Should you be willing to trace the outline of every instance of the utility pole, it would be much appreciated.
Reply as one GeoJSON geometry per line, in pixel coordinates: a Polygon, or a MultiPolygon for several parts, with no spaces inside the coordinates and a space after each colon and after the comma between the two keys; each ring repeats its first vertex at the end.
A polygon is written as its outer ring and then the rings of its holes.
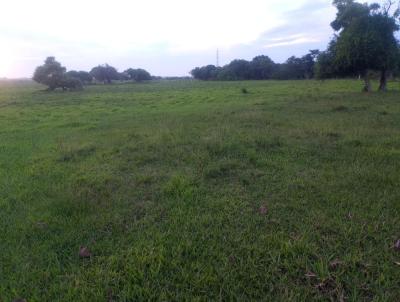
{"type": "Polygon", "coordinates": [[[219,67],[219,49],[217,49],[216,56],[216,67],[219,67]]]}

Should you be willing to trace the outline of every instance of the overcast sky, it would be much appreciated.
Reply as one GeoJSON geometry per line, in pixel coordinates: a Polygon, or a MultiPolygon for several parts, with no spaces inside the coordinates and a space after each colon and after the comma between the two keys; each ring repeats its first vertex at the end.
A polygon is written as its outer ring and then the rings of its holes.
{"type": "Polygon", "coordinates": [[[129,67],[146,69],[154,75],[168,76],[175,75],[179,76],[186,75],[193,67],[203,65],[216,63],[216,49],[220,48],[220,64],[223,65],[236,58],[251,59],[255,56],[262,54],[270,56],[275,62],[282,62],[292,55],[303,55],[310,49],[324,49],[333,33],[329,25],[335,15],[335,10],[331,4],[331,0],[153,0],[34,0],[1,0],[0,17],[0,77],[30,77],[36,66],[40,65],[47,56],[55,56],[67,69],[88,70],[99,64],[108,63],[123,71],[129,67]]]}

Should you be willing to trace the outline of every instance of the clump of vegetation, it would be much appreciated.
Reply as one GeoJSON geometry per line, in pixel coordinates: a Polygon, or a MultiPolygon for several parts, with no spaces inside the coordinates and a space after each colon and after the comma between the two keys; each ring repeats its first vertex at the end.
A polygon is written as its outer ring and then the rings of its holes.
{"type": "Polygon", "coordinates": [[[127,74],[129,79],[138,82],[140,82],[152,80],[152,77],[150,73],[143,69],[134,69],[130,68],[123,72],[127,74]]]}
{"type": "Polygon", "coordinates": [[[48,86],[48,90],[52,91],[58,88],[65,90],[81,90],[83,87],[81,80],[77,78],[72,77],[66,73],[66,68],[56,61],[54,57],[49,57],[45,60],[44,65],[37,67],[35,71],[33,76],[33,80],[41,84],[48,86]]]}
{"type": "Polygon", "coordinates": [[[314,69],[316,57],[318,56],[319,52],[318,50],[311,50],[309,53],[299,58],[294,56],[290,57],[285,63],[281,64],[276,63],[269,57],[264,55],[256,56],[252,61],[240,60],[234,60],[228,64],[222,67],[217,67],[213,65],[209,65],[195,68],[191,71],[191,75],[196,79],[209,81],[212,80],[228,81],[245,80],[264,80],[275,79],[279,80],[298,79],[309,79],[314,77],[314,69]]]}
{"type": "Polygon", "coordinates": [[[78,71],[73,70],[66,72],[66,74],[69,78],[79,79],[80,80],[82,84],[87,85],[91,84],[93,82],[93,78],[92,76],[89,72],[83,71],[78,71]]]}
{"type": "Polygon", "coordinates": [[[120,76],[116,68],[107,64],[103,64],[105,65],[100,65],[93,68],[90,72],[90,73],[97,81],[102,82],[106,84],[110,84],[113,80],[119,80],[120,76]]]}
{"type": "Polygon", "coordinates": [[[341,105],[336,107],[335,108],[334,106],[333,111],[340,112],[344,112],[349,111],[349,108],[343,105],[341,105]]]}
{"type": "Polygon", "coordinates": [[[52,57],[48,57],[45,61],[44,65],[37,67],[34,73],[33,80],[41,84],[48,86],[48,90],[52,91],[58,88],[65,90],[82,90],[83,86],[93,83],[93,80],[106,84],[110,84],[114,81],[127,81],[132,80],[138,82],[153,80],[151,74],[143,69],[134,69],[130,68],[120,74],[116,68],[107,64],[96,66],[89,72],[71,70],[67,72],[65,67],[64,67],[52,57]]]}
{"type": "Polygon", "coordinates": [[[241,91],[243,94],[248,94],[249,93],[247,89],[246,88],[242,88],[241,91]]]}

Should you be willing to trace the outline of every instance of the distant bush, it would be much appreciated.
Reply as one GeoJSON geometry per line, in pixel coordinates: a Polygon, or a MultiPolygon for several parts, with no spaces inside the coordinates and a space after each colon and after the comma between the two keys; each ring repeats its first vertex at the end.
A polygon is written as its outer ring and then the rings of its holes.
{"type": "Polygon", "coordinates": [[[143,69],[134,69],[130,68],[126,70],[123,73],[127,75],[128,79],[138,82],[153,80],[151,74],[147,71],[143,69]]]}
{"type": "Polygon", "coordinates": [[[41,84],[48,86],[48,90],[52,91],[58,88],[65,90],[79,90],[83,89],[82,82],[79,77],[79,72],[74,72],[74,71],[67,73],[65,68],[60,63],[56,61],[54,57],[49,57],[45,60],[44,65],[37,67],[35,71],[33,76],[33,80],[41,84]]]}
{"type": "Polygon", "coordinates": [[[83,85],[80,79],[76,78],[69,77],[65,77],[62,83],[62,89],[65,90],[81,90],[83,89],[83,85]]]}
{"type": "Polygon", "coordinates": [[[83,85],[84,84],[86,85],[92,83],[93,79],[92,75],[88,72],[84,71],[79,71],[71,70],[66,73],[67,76],[71,78],[79,79],[83,85]]]}
{"type": "Polygon", "coordinates": [[[217,79],[220,69],[217,67],[213,65],[209,65],[202,67],[198,67],[196,68],[191,71],[191,75],[196,79],[203,80],[213,80],[217,79]]]}
{"type": "Polygon", "coordinates": [[[61,65],[60,63],[55,60],[55,57],[48,57],[42,66],[37,67],[35,71],[33,76],[33,80],[41,84],[48,86],[48,90],[52,91],[58,88],[62,88],[65,80],[66,74],[66,68],[61,65]]]}
{"type": "Polygon", "coordinates": [[[96,67],[92,68],[91,72],[90,70],[90,75],[96,79],[96,80],[104,83],[105,84],[111,84],[113,80],[118,80],[120,79],[120,75],[117,70],[117,69],[107,64],[103,64],[105,65],[100,65],[96,67]]]}

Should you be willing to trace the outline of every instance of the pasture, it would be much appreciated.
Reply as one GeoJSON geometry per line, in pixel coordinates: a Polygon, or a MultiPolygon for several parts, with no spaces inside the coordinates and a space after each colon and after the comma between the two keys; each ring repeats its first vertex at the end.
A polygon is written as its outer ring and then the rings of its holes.
{"type": "MultiPolygon", "coordinates": [[[[47,92],[35,84],[0,83],[0,302],[7,302],[21,297],[29,301],[397,301],[400,296],[400,253],[393,246],[400,237],[400,92],[362,94],[360,81],[337,81],[161,82],[138,84],[94,85],[80,92],[47,92]],[[87,247],[89,257],[83,258],[78,255],[80,247],[87,247]]],[[[391,88],[400,89],[397,83],[391,83],[391,88]]]]}

